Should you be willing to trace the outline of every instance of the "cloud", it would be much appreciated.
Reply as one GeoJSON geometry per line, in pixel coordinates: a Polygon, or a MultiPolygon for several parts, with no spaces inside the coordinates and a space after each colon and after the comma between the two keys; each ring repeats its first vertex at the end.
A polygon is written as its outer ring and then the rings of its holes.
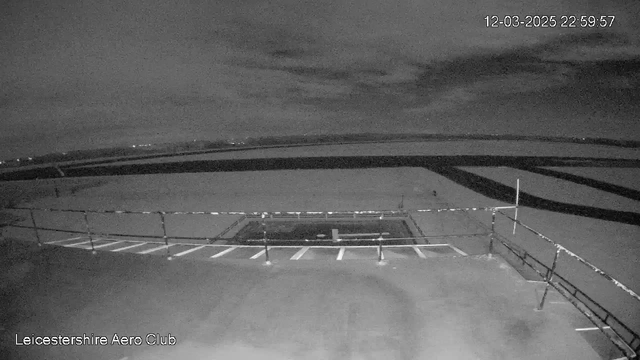
{"type": "MultiPolygon", "coordinates": [[[[493,98],[504,95],[523,93],[531,93],[569,85],[573,79],[575,70],[563,64],[534,64],[538,71],[525,71],[516,69],[510,73],[500,74],[492,74],[488,76],[481,75],[468,79],[464,83],[456,84],[444,89],[433,89],[428,97],[423,101],[427,105],[411,106],[403,111],[408,114],[424,114],[446,112],[460,108],[470,103],[479,101],[484,98],[493,98]]],[[[525,62],[520,64],[520,68],[533,67],[525,62]]]]}
{"type": "Polygon", "coordinates": [[[608,44],[586,45],[578,44],[576,45],[568,44],[565,48],[541,55],[541,59],[552,61],[590,62],[614,60],[630,60],[640,58],[640,46],[633,44],[608,44]]]}
{"type": "MultiPolygon", "coordinates": [[[[23,139],[47,135],[77,141],[67,134],[77,128],[87,133],[97,132],[106,144],[110,133],[115,137],[123,133],[117,129],[127,129],[127,133],[151,137],[149,127],[186,136],[217,126],[216,135],[242,131],[252,123],[267,127],[265,131],[314,131],[323,127],[352,129],[352,123],[330,124],[324,119],[337,119],[341,110],[361,119],[375,112],[412,111],[448,111],[483,97],[485,93],[529,92],[565,84],[566,79],[552,70],[548,77],[535,71],[519,69],[479,76],[480,66],[490,66],[493,54],[538,47],[568,33],[561,29],[492,29],[485,27],[485,15],[592,12],[617,15],[615,26],[607,31],[632,40],[639,28],[626,0],[610,5],[608,1],[567,0],[561,1],[489,0],[470,3],[462,0],[414,1],[352,0],[196,1],[184,2],[175,0],[106,2],[89,0],[76,7],[60,0],[44,2],[28,0],[9,3],[0,15],[0,56],[0,109],[4,140],[16,145],[23,139]],[[477,66],[472,63],[460,69],[445,64],[482,55],[490,59],[477,66]],[[433,81],[424,74],[444,66],[443,81],[433,81]]],[[[537,59],[552,61],[638,57],[638,42],[620,40],[612,45],[557,43],[540,52],[537,59]]],[[[570,33],[588,33],[577,28],[570,33]]]]}
{"type": "Polygon", "coordinates": [[[478,94],[474,92],[472,88],[459,87],[448,90],[428,100],[428,104],[421,106],[405,109],[404,112],[408,114],[425,114],[443,112],[449,111],[457,108],[475,100],[478,98],[478,94]]]}

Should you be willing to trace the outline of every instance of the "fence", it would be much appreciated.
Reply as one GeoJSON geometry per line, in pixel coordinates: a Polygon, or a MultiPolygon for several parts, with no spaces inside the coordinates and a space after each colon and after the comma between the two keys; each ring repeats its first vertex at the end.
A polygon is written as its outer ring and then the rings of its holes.
{"type": "Polygon", "coordinates": [[[566,254],[571,259],[575,260],[585,267],[595,276],[601,277],[622,291],[640,306],[640,296],[616,279],[578,255],[527,225],[500,210],[492,212],[490,248],[493,252],[494,241],[498,241],[510,253],[520,259],[523,265],[533,270],[545,282],[545,288],[537,308],[542,311],[550,286],[556,290],[579,310],[625,354],[628,359],[636,359],[640,350],[640,336],[611,312],[566,278],[558,273],[558,267],[561,261],[568,260],[566,256],[561,258],[561,254],[566,254]],[[519,249],[507,239],[496,232],[496,215],[500,215],[512,222],[514,226],[518,225],[523,229],[550,244],[554,250],[553,259],[550,264],[546,264],[535,256],[523,249],[519,249]]]}
{"type": "MultiPolygon", "coordinates": [[[[558,273],[558,263],[566,260],[567,256],[561,257],[562,252],[583,265],[590,271],[614,285],[635,301],[640,302],[640,296],[619,281],[576,254],[515,218],[501,211],[507,209],[517,209],[517,206],[402,210],[319,211],[265,212],[248,212],[242,211],[220,212],[138,211],[114,210],[88,210],[15,207],[10,209],[29,211],[31,225],[8,224],[4,226],[19,228],[32,229],[39,244],[42,244],[39,230],[86,234],[91,244],[91,250],[95,253],[93,241],[95,236],[113,236],[163,239],[167,252],[167,258],[172,259],[168,239],[181,240],[211,240],[222,237],[246,219],[260,219],[262,223],[264,251],[267,265],[269,263],[269,240],[266,229],[266,219],[312,219],[355,218],[383,219],[387,217],[403,217],[415,225],[423,239],[428,238],[422,231],[411,214],[427,213],[483,211],[491,213],[491,220],[489,238],[489,253],[494,253],[496,245],[502,245],[510,254],[514,255],[526,266],[533,270],[545,283],[545,289],[537,308],[542,311],[550,287],[555,289],[578,309],[592,322],[630,359],[637,359],[637,355],[640,351],[640,337],[612,313],[586,293],[558,273]],[[105,233],[93,231],[88,217],[90,213],[109,214],[137,214],[156,215],[162,231],[162,235],[144,235],[105,233]],[[167,232],[166,215],[209,215],[213,216],[226,215],[239,216],[239,218],[215,237],[199,237],[169,236],[167,232]],[[496,231],[496,220],[498,215],[542,239],[553,247],[554,253],[551,264],[546,264],[531,253],[518,247],[496,231]],[[83,231],[42,227],[38,227],[33,211],[78,213],[82,214],[85,228],[83,231]]],[[[373,240],[378,247],[378,262],[382,262],[384,241],[393,240],[380,237],[373,240]]],[[[468,234],[448,236],[468,236],[468,234]]]]}
{"type": "MultiPolygon", "coordinates": [[[[38,230],[87,235],[93,252],[95,252],[94,241],[95,236],[106,237],[131,237],[163,240],[167,250],[167,257],[171,258],[169,246],[169,240],[198,240],[210,242],[220,239],[230,232],[246,219],[258,219],[262,220],[263,234],[262,242],[265,248],[267,263],[269,258],[268,250],[269,244],[265,220],[270,219],[343,219],[347,218],[360,219],[367,219],[404,218],[416,229],[420,236],[412,238],[384,238],[380,237],[372,240],[379,247],[378,260],[382,260],[382,250],[385,243],[401,240],[412,240],[419,239],[426,240],[432,237],[424,234],[408,210],[368,210],[346,211],[283,211],[261,212],[227,211],[214,212],[154,211],[100,210],[59,209],[47,208],[13,207],[9,209],[28,211],[31,225],[24,225],[12,224],[8,227],[32,229],[39,245],[43,244],[38,230]],[[89,214],[124,214],[153,215],[158,216],[158,222],[162,231],[162,235],[139,234],[104,232],[96,231],[89,220],[89,214]],[[239,216],[236,220],[215,236],[204,237],[194,236],[178,236],[168,235],[167,221],[167,215],[186,215],[239,216]],[[71,213],[82,214],[84,230],[75,230],[38,226],[33,211],[71,213]]],[[[471,208],[423,209],[413,211],[418,212],[491,211],[513,207],[475,207],[471,208]]],[[[488,235],[486,232],[482,234],[442,235],[433,237],[442,238],[475,235],[488,235]]]]}

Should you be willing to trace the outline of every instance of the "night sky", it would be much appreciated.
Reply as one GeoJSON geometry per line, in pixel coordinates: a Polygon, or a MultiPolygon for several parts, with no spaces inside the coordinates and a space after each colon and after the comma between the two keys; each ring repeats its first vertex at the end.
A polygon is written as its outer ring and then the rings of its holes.
{"type": "Polygon", "coordinates": [[[112,1],[42,0],[8,0],[0,4],[0,159],[69,150],[198,139],[240,138],[246,136],[364,132],[471,133],[601,137],[640,140],[640,1],[634,0],[431,0],[343,0],[246,0],[206,1],[128,0],[112,1]],[[615,15],[613,25],[604,29],[568,28],[486,28],[485,15],[538,15],[566,15],[615,15]]]}

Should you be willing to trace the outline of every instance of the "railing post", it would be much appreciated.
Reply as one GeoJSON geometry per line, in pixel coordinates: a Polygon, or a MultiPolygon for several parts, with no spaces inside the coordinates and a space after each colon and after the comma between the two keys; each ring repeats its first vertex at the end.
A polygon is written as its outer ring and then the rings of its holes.
{"type": "Polygon", "coordinates": [[[35,233],[38,244],[38,246],[42,246],[41,240],[39,236],[39,231],[38,233],[37,227],[32,209],[29,209],[34,231],[35,233]]]}
{"type": "Polygon", "coordinates": [[[97,253],[94,247],[93,238],[91,233],[89,224],[88,220],[88,216],[87,211],[84,211],[84,219],[87,232],[90,241],[92,253],[93,254],[95,255],[97,253]]]}
{"type": "Polygon", "coordinates": [[[265,213],[262,213],[262,219],[263,237],[263,241],[265,253],[265,257],[266,261],[265,260],[265,265],[271,265],[271,263],[269,257],[269,251],[268,246],[267,233],[265,217],[265,213]]]}
{"type": "Polygon", "coordinates": [[[384,215],[385,214],[381,213],[380,218],[379,225],[378,252],[378,264],[382,264],[383,262],[383,253],[382,244],[383,240],[382,229],[383,231],[382,224],[382,220],[384,215]]]}
{"type": "Polygon", "coordinates": [[[496,212],[496,211],[494,208],[492,211],[492,213],[491,230],[489,248],[489,254],[492,255],[493,253],[493,244],[495,233],[496,212]]]}
{"type": "Polygon", "coordinates": [[[163,237],[167,251],[167,258],[168,260],[172,260],[172,258],[168,242],[168,238],[166,229],[165,218],[165,213],[161,211],[157,212],[160,216],[163,233],[163,237]]]}
{"type": "MultiPolygon", "coordinates": [[[[516,188],[516,193],[515,210],[515,214],[514,219],[517,220],[518,216],[519,199],[520,195],[520,184],[519,179],[517,179],[516,188]]],[[[513,228],[513,235],[515,235],[517,223],[518,222],[514,221],[513,228]]]]}
{"type": "Polygon", "coordinates": [[[548,272],[545,280],[546,284],[544,292],[541,300],[537,310],[541,311],[543,308],[546,297],[549,289],[550,283],[554,275],[554,273],[561,248],[559,247],[558,246],[555,254],[551,269],[548,272]]]}

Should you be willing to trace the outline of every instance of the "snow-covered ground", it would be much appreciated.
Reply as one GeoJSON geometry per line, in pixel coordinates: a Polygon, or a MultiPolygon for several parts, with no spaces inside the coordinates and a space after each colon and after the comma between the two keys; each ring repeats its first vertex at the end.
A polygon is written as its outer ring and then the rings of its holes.
{"type": "MultiPolygon", "coordinates": [[[[640,212],[640,205],[638,201],[580,184],[565,180],[517,169],[502,167],[459,167],[462,169],[506,185],[514,187],[517,179],[520,179],[520,190],[534,196],[565,203],[589,206],[622,211],[640,212]]],[[[606,173],[611,177],[615,177],[620,173],[617,184],[630,188],[636,185],[638,177],[640,177],[640,169],[600,168],[600,172],[606,173]]]]}
{"type": "Polygon", "coordinates": [[[612,184],[626,187],[631,189],[640,190],[640,169],[636,168],[622,168],[610,169],[594,168],[572,167],[549,167],[548,169],[580,176],[609,183],[612,184]]]}
{"type": "MultiPolygon", "coordinates": [[[[478,194],[424,168],[394,168],[390,169],[259,171],[187,174],[149,175],[39,181],[40,186],[47,189],[36,194],[26,205],[67,209],[108,209],[184,211],[265,211],[397,209],[403,194],[405,209],[511,205],[478,194]],[[52,184],[57,182],[61,189],[61,198],[53,197],[52,184]]],[[[640,262],[640,227],[534,209],[520,208],[519,219],[590,261],[624,283],[636,292],[640,292],[640,269],[631,265],[640,262]]],[[[524,147],[516,143],[508,145],[502,142],[456,142],[446,143],[345,145],[333,147],[308,147],[297,149],[277,149],[201,155],[191,157],[160,159],[153,161],[295,156],[368,155],[385,155],[489,154],[545,156],[586,156],[637,159],[637,150],[548,144],[524,147]]],[[[638,202],[588,187],[508,168],[469,168],[465,169],[513,187],[517,178],[521,178],[522,190],[534,195],[558,201],[635,212],[640,210],[638,202]]],[[[564,256],[558,270],[634,328],[640,332],[640,307],[638,303],[578,263],[564,256]]],[[[414,214],[415,219],[427,235],[458,234],[482,232],[490,223],[490,213],[477,211],[468,213],[414,214]]],[[[101,215],[89,214],[93,231],[161,235],[158,215],[101,215]]],[[[167,218],[168,234],[187,236],[213,236],[237,218],[230,217],[172,215],[167,218]]],[[[511,223],[499,216],[498,231],[545,262],[550,263],[554,249],[541,239],[520,229],[511,237],[511,223]]],[[[40,226],[85,230],[82,214],[36,212],[36,220],[40,226]]],[[[593,178],[602,171],[603,180],[616,177],[616,184],[633,188],[638,169],[622,169],[619,179],[615,174],[619,169],[587,169],[593,178]]],[[[35,182],[2,183],[3,188],[10,186],[33,190],[35,182]]],[[[469,239],[455,245],[462,248],[483,249],[487,244],[476,245],[469,239]]],[[[16,232],[28,237],[34,236],[31,231],[10,229],[4,233],[16,232]]]]}

